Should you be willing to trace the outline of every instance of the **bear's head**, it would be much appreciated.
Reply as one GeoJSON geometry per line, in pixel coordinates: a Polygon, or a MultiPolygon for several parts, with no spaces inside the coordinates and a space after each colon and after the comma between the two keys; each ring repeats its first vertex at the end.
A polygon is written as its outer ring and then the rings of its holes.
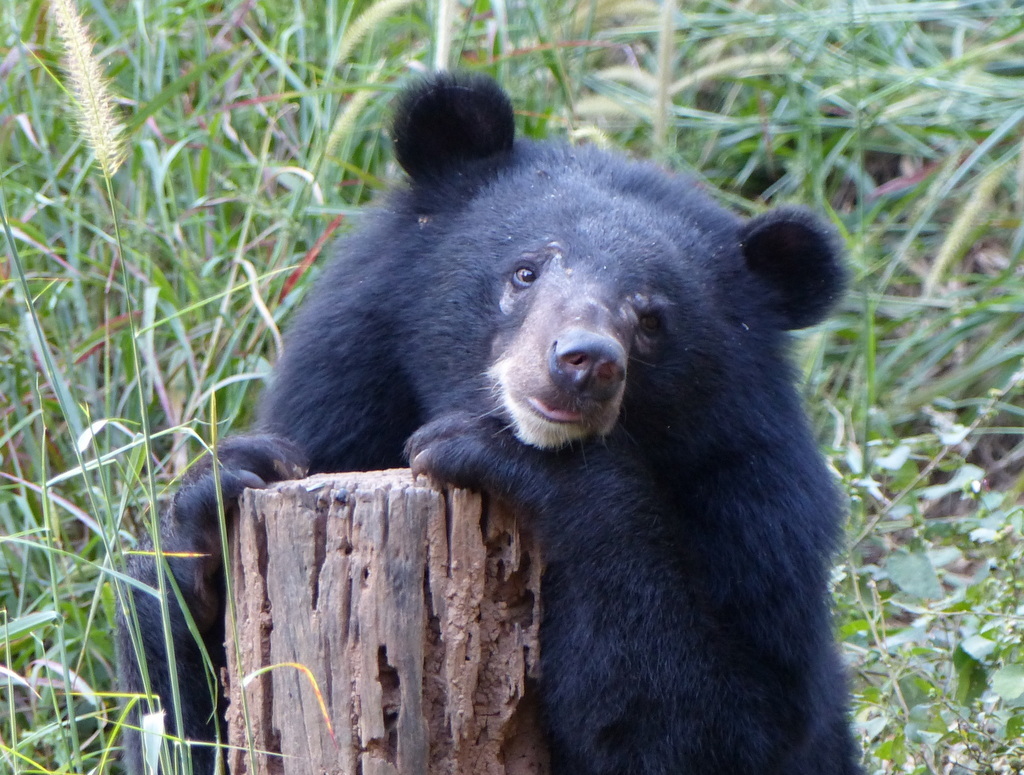
{"type": "MultiPolygon", "coordinates": [[[[844,274],[833,229],[804,209],[786,206],[745,221],[723,209],[689,179],[597,149],[514,139],[514,116],[507,95],[488,77],[440,74],[405,92],[396,112],[393,135],[397,159],[409,176],[419,232],[438,262],[445,261],[458,284],[437,307],[436,314],[451,320],[472,307],[485,320],[462,328],[482,332],[490,359],[482,370],[497,406],[523,443],[553,449],[573,441],[608,435],[617,425],[655,418],[667,426],[738,383],[769,382],[786,370],[785,332],[819,323],[842,294],[844,274]]],[[[435,353],[434,360],[452,369],[447,353],[435,353]]]]}

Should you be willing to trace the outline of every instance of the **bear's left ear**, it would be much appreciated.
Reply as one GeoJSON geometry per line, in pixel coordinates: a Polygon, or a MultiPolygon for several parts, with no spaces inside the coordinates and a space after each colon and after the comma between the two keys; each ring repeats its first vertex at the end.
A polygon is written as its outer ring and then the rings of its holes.
{"type": "Polygon", "coordinates": [[[815,215],[801,208],[783,207],[753,218],[742,227],[740,235],[742,251],[749,269],[768,284],[772,291],[777,310],[783,317],[787,330],[804,328],[822,321],[841,296],[846,284],[846,274],[841,260],[838,237],[832,229],[815,215]]]}
{"type": "Polygon", "coordinates": [[[444,171],[460,163],[485,158],[512,148],[515,130],[513,108],[507,95],[491,78],[482,75],[438,73],[410,87],[399,97],[392,127],[392,137],[398,162],[413,180],[419,180],[444,171]]]}

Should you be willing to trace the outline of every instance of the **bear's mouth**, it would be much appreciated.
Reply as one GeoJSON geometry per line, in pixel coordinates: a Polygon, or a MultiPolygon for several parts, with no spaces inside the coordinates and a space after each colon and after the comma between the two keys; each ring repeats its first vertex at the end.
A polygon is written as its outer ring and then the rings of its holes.
{"type": "Polygon", "coordinates": [[[561,409],[554,407],[535,397],[528,397],[527,402],[534,411],[549,422],[566,424],[571,423],[580,423],[583,419],[583,413],[576,410],[561,409]]]}
{"type": "Polygon", "coordinates": [[[507,416],[515,436],[524,443],[542,449],[556,449],[576,441],[607,435],[616,423],[621,402],[621,394],[610,400],[601,402],[579,401],[551,390],[550,386],[534,384],[513,368],[514,364],[510,359],[500,358],[488,371],[499,407],[507,416]]]}

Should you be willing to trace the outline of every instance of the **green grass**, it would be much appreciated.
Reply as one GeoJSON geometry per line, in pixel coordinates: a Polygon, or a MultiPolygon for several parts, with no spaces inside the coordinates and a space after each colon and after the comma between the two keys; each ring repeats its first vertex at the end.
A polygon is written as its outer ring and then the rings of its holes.
{"type": "Polygon", "coordinates": [[[343,233],[375,192],[397,176],[384,135],[388,101],[404,77],[443,61],[496,74],[514,96],[523,133],[609,144],[697,176],[742,212],[797,201],[828,213],[847,238],[856,283],[839,316],[802,339],[809,408],[851,501],[850,540],[834,574],[839,630],[852,670],[857,725],[870,773],[1018,772],[1024,755],[1024,576],[1024,263],[1024,15],[1012,0],[891,2],[699,1],[672,15],[643,2],[456,3],[446,28],[435,4],[331,1],[82,3],[125,130],[127,157],[108,185],[76,116],[57,32],[42,0],[0,0],[0,203],[3,209],[0,263],[0,772],[114,772],[121,716],[113,685],[112,625],[123,558],[206,438],[242,428],[280,345],[279,330],[320,270],[313,258],[325,230],[343,233]]]}

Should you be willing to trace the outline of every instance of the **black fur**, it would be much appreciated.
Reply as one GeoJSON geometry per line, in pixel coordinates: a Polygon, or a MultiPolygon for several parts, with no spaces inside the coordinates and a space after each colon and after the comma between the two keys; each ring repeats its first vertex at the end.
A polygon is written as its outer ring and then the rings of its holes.
{"type": "Polygon", "coordinates": [[[416,88],[407,90],[400,98],[392,128],[392,136],[396,158],[404,170],[417,182],[437,174],[447,174],[459,163],[487,157],[511,150],[514,138],[513,108],[506,94],[491,80],[483,76],[455,76],[448,74],[440,74],[416,88]]]}
{"type": "MultiPolygon", "coordinates": [[[[395,125],[397,155],[413,182],[393,194],[346,243],[297,316],[258,417],[263,436],[237,437],[221,460],[231,498],[250,472],[265,482],[279,477],[266,458],[308,464],[310,472],[394,468],[410,457],[414,468],[439,480],[487,490],[512,502],[536,523],[545,552],[542,697],[556,775],[720,775],[727,773],[850,775],[860,771],[846,719],[844,679],[831,632],[826,588],[831,554],[839,540],[842,508],[804,416],[787,357],[788,330],[820,321],[841,294],[844,278],[832,231],[808,212],[790,207],[745,222],[717,206],[689,180],[594,149],[515,141],[508,98],[490,81],[444,75],[413,88],[400,100],[395,125]],[[616,422],[606,435],[561,445],[531,440],[511,412],[490,367],[504,358],[514,377],[548,378],[528,366],[549,360],[522,344],[572,324],[618,342],[629,354],[616,422]]],[[[210,545],[212,473],[208,465],[184,484],[167,519],[167,534],[183,544],[210,545]]],[[[143,617],[150,675],[163,675],[164,654],[152,596],[134,595],[143,617]]],[[[190,735],[209,738],[210,701],[182,707],[190,735]]],[[[175,630],[179,673],[202,674],[189,634],[175,630]]],[[[200,611],[219,609],[218,584],[202,582],[188,603],[200,611]]],[[[588,396],[556,394],[557,411],[589,413],[588,396]]],[[[136,665],[123,648],[126,689],[139,690],[136,665]]],[[[171,565],[179,583],[212,575],[171,565]]],[[[209,650],[215,651],[217,617],[204,615],[209,650]]],[[[133,571],[150,584],[152,573],[140,564],[133,571]]]]}
{"type": "Polygon", "coordinates": [[[777,299],[777,307],[784,315],[786,327],[792,329],[804,328],[817,322],[828,312],[842,293],[845,279],[837,264],[828,259],[824,265],[816,265],[820,257],[833,257],[837,254],[836,237],[811,214],[798,208],[784,207],[764,214],[748,222],[741,231],[740,242],[749,267],[765,279],[777,299]]]}

